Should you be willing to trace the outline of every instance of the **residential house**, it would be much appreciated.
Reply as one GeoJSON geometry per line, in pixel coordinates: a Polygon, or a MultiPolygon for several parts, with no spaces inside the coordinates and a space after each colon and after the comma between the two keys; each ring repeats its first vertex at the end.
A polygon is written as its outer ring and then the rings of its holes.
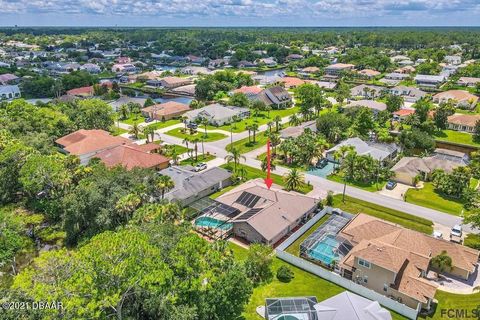
{"type": "Polygon", "coordinates": [[[231,94],[239,93],[244,94],[249,98],[253,98],[257,96],[258,94],[262,92],[263,89],[258,86],[243,86],[230,92],[232,93],[231,94]]]}
{"type": "Polygon", "coordinates": [[[318,207],[318,201],[311,197],[292,192],[285,191],[279,186],[273,185],[269,190],[262,179],[251,180],[220,196],[215,200],[225,205],[237,209],[239,213],[230,221],[233,225],[233,232],[234,236],[244,239],[251,243],[261,243],[269,245],[273,245],[279,241],[293,230],[300,224],[308,220],[314,213],[318,207]]]}
{"type": "Polygon", "coordinates": [[[111,69],[112,72],[121,73],[134,73],[138,70],[137,69],[134,65],[130,63],[126,63],[122,64],[118,63],[119,64],[114,64],[111,69]]]}
{"type": "Polygon", "coordinates": [[[301,72],[305,74],[314,74],[320,72],[320,68],[316,67],[306,67],[302,69],[301,72]]]}
{"type": "Polygon", "coordinates": [[[280,84],[282,79],[283,78],[278,75],[256,75],[251,78],[254,80],[254,81],[259,83],[260,85],[265,86],[271,85],[280,84]]]}
{"type": "Polygon", "coordinates": [[[368,85],[363,84],[353,87],[350,91],[350,93],[352,97],[362,97],[367,99],[371,99],[379,97],[381,95],[382,91],[386,90],[386,88],[378,86],[368,85]]]}
{"type": "Polygon", "coordinates": [[[396,121],[403,121],[409,116],[415,114],[415,109],[401,109],[394,112],[393,113],[393,119],[396,121]]]}
{"type": "Polygon", "coordinates": [[[336,77],[340,75],[344,72],[347,71],[351,71],[354,69],[355,65],[352,64],[336,63],[325,67],[325,73],[327,76],[331,76],[336,77]]]}
{"type": "Polygon", "coordinates": [[[303,55],[297,54],[289,54],[286,58],[287,61],[296,61],[300,60],[304,58],[303,55]]]}
{"type": "Polygon", "coordinates": [[[94,95],[94,91],[93,86],[87,86],[85,87],[75,88],[67,91],[66,94],[72,96],[81,97],[85,98],[86,97],[91,97],[94,95]]]}
{"type": "Polygon", "coordinates": [[[338,83],[337,82],[329,81],[310,81],[308,82],[316,85],[323,89],[329,90],[333,90],[337,87],[338,83]]]}
{"type": "Polygon", "coordinates": [[[470,133],[474,133],[476,123],[480,121],[480,115],[476,114],[475,115],[465,114],[461,114],[455,113],[457,114],[452,115],[447,118],[448,128],[452,130],[461,131],[470,133]]]}
{"type": "Polygon", "coordinates": [[[221,126],[225,124],[232,123],[236,118],[241,119],[248,117],[250,114],[249,108],[243,108],[232,106],[227,106],[217,103],[215,104],[211,104],[201,108],[189,111],[184,114],[190,122],[194,122],[200,119],[207,119],[211,125],[217,126],[221,126]]]}
{"type": "Polygon", "coordinates": [[[457,83],[459,85],[471,87],[475,87],[479,82],[480,84],[480,78],[470,77],[460,77],[457,83]]]}
{"type": "Polygon", "coordinates": [[[203,64],[204,61],[205,63],[205,58],[196,56],[194,55],[189,55],[185,58],[192,64],[195,65],[199,65],[203,64]]]}
{"type": "Polygon", "coordinates": [[[438,87],[438,86],[446,81],[446,77],[443,75],[427,75],[417,74],[414,79],[417,84],[417,85],[427,87],[438,87]]]}
{"type": "Polygon", "coordinates": [[[16,84],[19,82],[20,78],[13,74],[7,73],[5,74],[1,74],[0,77],[0,85],[3,85],[16,84]]]}
{"type": "Polygon", "coordinates": [[[205,75],[213,73],[209,69],[205,67],[195,66],[188,66],[181,69],[181,73],[188,75],[194,75],[205,74],[205,75]]]}
{"type": "Polygon", "coordinates": [[[179,117],[186,112],[191,110],[189,105],[173,101],[168,101],[168,102],[152,105],[141,109],[142,115],[151,119],[163,121],[168,120],[179,117]]]}
{"type": "Polygon", "coordinates": [[[246,61],[247,60],[243,60],[239,62],[238,65],[239,68],[253,68],[257,66],[258,65],[254,62],[246,61]]]}
{"type": "Polygon", "coordinates": [[[384,76],[384,78],[380,79],[381,82],[386,84],[389,85],[396,85],[401,82],[401,81],[406,79],[409,78],[409,75],[404,73],[400,73],[394,72],[393,73],[389,73],[384,76]]]}
{"type": "Polygon", "coordinates": [[[97,154],[105,150],[110,149],[122,145],[132,144],[130,140],[119,136],[112,136],[107,131],[101,130],[89,130],[81,129],[60,138],[55,141],[56,145],[60,148],[63,153],[79,156],[81,164],[87,164],[91,158],[92,158],[97,154]]]}
{"type": "Polygon", "coordinates": [[[433,101],[436,103],[445,103],[449,102],[453,103],[457,107],[463,109],[472,109],[476,107],[479,98],[475,95],[472,94],[467,91],[463,90],[449,90],[442,92],[438,93],[433,96],[433,101]]]}
{"type": "Polygon", "coordinates": [[[191,96],[191,97],[195,96],[195,92],[196,84],[191,84],[189,85],[181,86],[170,90],[170,92],[175,93],[181,95],[191,96]]]}
{"type": "Polygon", "coordinates": [[[394,70],[395,73],[399,73],[408,74],[414,73],[416,70],[413,66],[406,66],[394,70]]]}
{"type": "Polygon", "coordinates": [[[359,100],[355,101],[352,101],[343,107],[344,109],[359,107],[366,107],[372,110],[375,115],[379,113],[377,112],[383,111],[387,109],[387,105],[385,103],[376,101],[374,100],[359,100]]]}
{"type": "Polygon", "coordinates": [[[165,175],[170,177],[174,183],[174,187],[165,193],[165,199],[179,202],[182,206],[187,206],[194,202],[207,196],[227,186],[231,185],[231,173],[223,168],[217,167],[213,167],[200,172],[193,172],[193,167],[189,166],[172,166],[161,171],[160,172],[161,175],[165,175]]]}
{"type": "Polygon", "coordinates": [[[328,315],[328,320],[341,320],[345,319],[360,320],[391,320],[392,318],[390,311],[382,307],[377,301],[373,301],[348,291],[346,291],[320,302],[316,307],[317,311],[319,315],[319,319],[323,319],[322,315],[328,315]]]}
{"type": "Polygon", "coordinates": [[[21,97],[21,93],[20,89],[18,85],[0,85],[0,100],[10,100],[21,97]]]}
{"type": "Polygon", "coordinates": [[[334,162],[338,162],[338,159],[336,159],[335,154],[340,148],[341,146],[346,145],[351,147],[355,150],[358,155],[370,155],[374,159],[382,162],[393,161],[397,156],[400,149],[396,144],[392,143],[392,144],[372,142],[366,142],[357,137],[353,137],[355,138],[350,138],[343,141],[332,148],[326,151],[326,158],[330,161],[334,162]]]}
{"type": "Polygon", "coordinates": [[[280,82],[283,83],[285,88],[288,89],[295,88],[305,83],[305,81],[296,77],[284,77],[280,79],[280,82]]]}
{"type": "Polygon", "coordinates": [[[337,238],[349,244],[352,248],[338,263],[340,274],[349,279],[368,288],[392,298],[414,309],[420,304],[423,309],[430,310],[438,285],[426,278],[431,268],[431,259],[445,251],[452,260],[452,268],[448,273],[463,279],[469,279],[470,275],[476,273],[479,256],[479,251],[402,227],[366,214],[360,213],[353,217],[338,234],[337,238]]]}
{"type": "Polygon", "coordinates": [[[167,89],[171,89],[176,88],[181,86],[190,85],[192,82],[192,80],[188,78],[172,77],[174,76],[170,77],[165,77],[161,79],[159,79],[160,83],[161,86],[167,89]]]}
{"type": "Polygon", "coordinates": [[[461,152],[444,149],[436,149],[432,156],[420,158],[418,157],[405,157],[399,160],[390,170],[396,174],[392,179],[400,183],[410,185],[414,185],[415,178],[418,176],[425,181],[429,179],[434,170],[442,170],[449,173],[453,171],[455,168],[468,165],[468,155],[461,152]]]}
{"type": "Polygon", "coordinates": [[[283,140],[290,137],[295,138],[299,136],[303,133],[308,129],[312,132],[317,132],[317,128],[315,119],[311,121],[308,121],[301,124],[297,126],[291,126],[284,129],[280,131],[280,136],[283,140]]]}
{"type": "Polygon", "coordinates": [[[254,98],[263,101],[267,105],[275,109],[281,109],[288,108],[292,103],[292,98],[290,94],[283,87],[278,86],[267,88],[261,91],[258,95],[254,98]]]}
{"type": "Polygon", "coordinates": [[[427,93],[419,89],[414,87],[401,86],[397,86],[388,90],[391,94],[403,97],[405,102],[408,102],[413,103],[419,100],[427,95],[427,93]]]}
{"type": "Polygon", "coordinates": [[[161,147],[159,145],[151,143],[146,145],[138,145],[134,144],[124,145],[119,145],[115,147],[103,150],[95,155],[94,158],[99,158],[107,167],[122,166],[129,170],[136,168],[148,168],[158,170],[168,168],[170,159],[157,153],[152,152],[161,147]]]}
{"type": "Polygon", "coordinates": [[[118,100],[110,102],[109,104],[112,108],[114,111],[118,111],[122,105],[125,105],[129,103],[134,103],[140,105],[140,107],[143,107],[145,103],[146,99],[147,98],[141,98],[125,96],[121,96],[118,100]]]}
{"type": "Polygon", "coordinates": [[[364,78],[371,79],[376,77],[380,75],[381,73],[375,70],[369,69],[363,69],[359,71],[357,71],[357,73],[358,75],[364,78]]]}
{"type": "Polygon", "coordinates": [[[91,63],[87,63],[81,66],[80,65],[80,70],[83,70],[93,74],[97,74],[101,72],[101,67],[96,64],[91,63]]]}
{"type": "Polygon", "coordinates": [[[453,55],[449,55],[451,56],[446,56],[444,57],[444,61],[449,64],[456,65],[458,65],[462,63],[462,59],[461,56],[453,55]]]}
{"type": "Polygon", "coordinates": [[[269,67],[274,67],[278,64],[277,63],[273,57],[267,57],[269,58],[265,58],[259,59],[260,64],[261,63],[264,64],[269,67]]]}

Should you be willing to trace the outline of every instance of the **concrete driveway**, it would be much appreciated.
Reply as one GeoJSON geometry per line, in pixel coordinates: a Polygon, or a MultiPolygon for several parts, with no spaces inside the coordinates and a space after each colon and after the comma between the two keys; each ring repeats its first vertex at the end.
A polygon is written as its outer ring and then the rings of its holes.
{"type": "Polygon", "coordinates": [[[409,188],[412,188],[412,186],[407,185],[399,183],[398,183],[396,187],[392,190],[387,190],[385,185],[383,189],[377,192],[376,193],[384,195],[395,199],[402,200],[409,188]]]}

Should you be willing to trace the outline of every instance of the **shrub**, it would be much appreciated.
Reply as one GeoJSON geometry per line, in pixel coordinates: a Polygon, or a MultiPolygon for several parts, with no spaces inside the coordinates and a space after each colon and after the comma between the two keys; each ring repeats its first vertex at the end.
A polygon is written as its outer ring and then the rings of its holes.
{"type": "Polygon", "coordinates": [[[294,277],[294,273],[293,272],[288,266],[282,265],[277,271],[277,272],[276,276],[279,281],[287,283],[291,281],[294,277]]]}
{"type": "Polygon", "coordinates": [[[328,206],[332,206],[334,201],[333,193],[332,191],[328,191],[326,199],[326,205],[328,206]]]}

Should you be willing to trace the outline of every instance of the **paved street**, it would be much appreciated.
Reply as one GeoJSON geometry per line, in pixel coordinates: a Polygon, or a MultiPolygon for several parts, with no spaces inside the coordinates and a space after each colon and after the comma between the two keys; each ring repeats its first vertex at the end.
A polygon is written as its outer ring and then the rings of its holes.
{"type": "MultiPolygon", "coordinates": [[[[431,220],[437,224],[452,227],[453,225],[462,223],[462,218],[444,213],[431,209],[413,204],[377,193],[368,192],[348,185],[346,189],[346,194],[352,197],[377,204],[385,207],[416,215],[431,220]]],[[[248,137],[248,130],[240,133],[228,134],[227,138],[213,142],[204,143],[205,151],[218,157],[209,164],[211,165],[218,165],[223,163],[225,156],[229,154],[225,149],[228,144],[248,137]]],[[[314,188],[310,195],[324,198],[329,190],[335,193],[343,193],[343,184],[328,180],[324,178],[305,173],[305,181],[310,183],[314,188]]],[[[261,168],[261,162],[255,158],[260,154],[266,152],[266,146],[249,152],[245,154],[246,158],[245,164],[257,168],[261,168]]],[[[156,133],[161,140],[169,144],[177,144],[182,145],[183,140],[164,133],[179,125],[169,127],[157,130],[156,133]]],[[[273,173],[280,175],[284,175],[288,173],[289,169],[281,166],[277,166],[273,173]]],[[[263,125],[259,127],[259,132],[267,130],[267,125],[263,125]]],[[[282,123],[288,122],[288,117],[282,118],[282,123]]],[[[468,226],[464,226],[466,232],[472,231],[468,226]]]]}

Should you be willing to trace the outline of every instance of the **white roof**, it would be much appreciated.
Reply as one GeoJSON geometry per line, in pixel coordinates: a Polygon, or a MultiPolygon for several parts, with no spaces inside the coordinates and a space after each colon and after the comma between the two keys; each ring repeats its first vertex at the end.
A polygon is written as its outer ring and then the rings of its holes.
{"type": "Polygon", "coordinates": [[[381,307],[377,301],[373,301],[347,291],[346,291],[330,298],[319,303],[314,306],[320,319],[337,320],[391,320],[392,317],[389,311],[381,307]]]}

